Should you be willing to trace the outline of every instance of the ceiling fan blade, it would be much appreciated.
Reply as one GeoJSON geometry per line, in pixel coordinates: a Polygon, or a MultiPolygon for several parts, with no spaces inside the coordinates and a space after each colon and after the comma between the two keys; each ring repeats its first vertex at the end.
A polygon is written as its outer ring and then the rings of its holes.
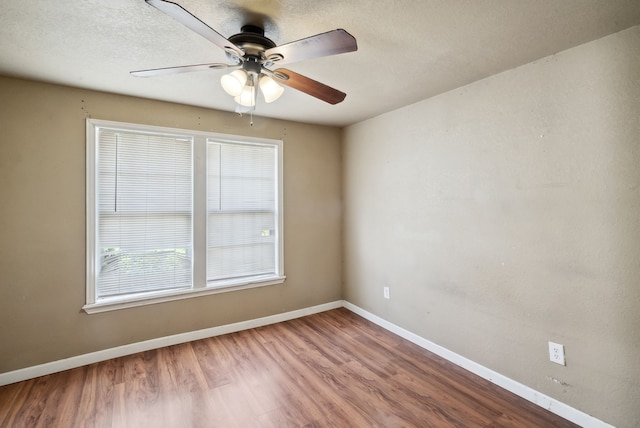
{"type": "Polygon", "coordinates": [[[242,65],[231,65],[220,63],[213,63],[209,64],[205,64],[191,65],[144,70],[132,71],[131,74],[136,77],[151,77],[197,71],[212,69],[240,67],[242,65]]]}
{"type": "Polygon", "coordinates": [[[328,32],[309,37],[269,49],[265,51],[265,57],[272,60],[278,64],[286,64],[314,58],[333,55],[355,51],[357,50],[357,43],[355,38],[345,30],[341,29],[337,29],[328,32]]]}
{"type": "Polygon", "coordinates": [[[245,54],[242,50],[206,24],[176,3],[164,0],[144,0],[149,4],[181,23],[193,31],[199,34],[225,51],[232,50],[240,57],[245,54]]]}
{"type": "Polygon", "coordinates": [[[326,102],[335,105],[345,100],[346,94],[338,90],[319,82],[289,70],[281,68],[273,71],[272,77],[279,83],[305,93],[326,102]],[[288,79],[283,78],[288,75],[288,79]]]}

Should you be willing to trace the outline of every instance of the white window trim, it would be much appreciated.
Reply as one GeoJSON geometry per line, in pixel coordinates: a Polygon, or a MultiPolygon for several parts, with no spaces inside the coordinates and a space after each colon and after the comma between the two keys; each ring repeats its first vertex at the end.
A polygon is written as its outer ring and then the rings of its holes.
{"type": "Polygon", "coordinates": [[[86,303],[81,309],[90,314],[160,303],[208,295],[247,289],[283,283],[286,278],[284,274],[283,203],[283,140],[239,136],[191,130],[91,119],[86,119],[86,126],[86,303]],[[96,133],[100,127],[120,129],[124,131],[135,131],[174,135],[188,135],[194,137],[194,195],[193,199],[194,209],[194,225],[193,229],[194,263],[193,288],[186,290],[159,291],[138,296],[131,295],[126,298],[104,298],[96,301],[95,276],[97,269],[97,257],[98,253],[96,231],[97,200],[95,191],[96,185],[97,166],[96,133]],[[277,265],[278,271],[275,275],[268,275],[246,279],[241,278],[207,284],[205,262],[206,252],[206,174],[197,173],[206,167],[207,139],[230,142],[276,145],[278,156],[277,195],[278,243],[277,265]]]}

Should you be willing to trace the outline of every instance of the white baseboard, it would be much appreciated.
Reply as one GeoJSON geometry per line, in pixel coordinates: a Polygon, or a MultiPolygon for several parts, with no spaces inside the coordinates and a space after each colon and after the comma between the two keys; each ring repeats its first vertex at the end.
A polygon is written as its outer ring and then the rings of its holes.
{"type": "Polygon", "coordinates": [[[38,365],[0,374],[0,386],[9,384],[90,364],[136,353],[206,338],[268,325],[338,308],[344,306],[341,300],[315,306],[246,321],[163,337],[116,347],[38,365]]]}
{"type": "Polygon", "coordinates": [[[513,393],[574,423],[586,428],[614,428],[613,426],[520,383],[483,366],[430,341],[385,320],[357,306],[345,301],[344,307],[370,321],[401,337],[408,340],[421,347],[513,393]]]}
{"type": "Polygon", "coordinates": [[[383,319],[361,308],[346,301],[335,301],[328,303],[256,319],[148,340],[94,352],[0,374],[0,386],[17,382],[94,363],[163,347],[254,328],[285,321],[337,308],[344,307],[368,320],[409,341],[527,400],[585,428],[615,428],[602,421],[483,366],[383,319]]]}

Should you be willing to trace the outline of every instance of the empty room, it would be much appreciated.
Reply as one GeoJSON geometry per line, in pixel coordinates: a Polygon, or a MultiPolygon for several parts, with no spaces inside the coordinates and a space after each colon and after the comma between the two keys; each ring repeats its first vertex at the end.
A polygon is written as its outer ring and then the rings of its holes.
{"type": "Polygon", "coordinates": [[[640,427],[640,3],[636,0],[400,0],[373,2],[361,0],[110,0],[0,0],[0,427],[640,427]]]}

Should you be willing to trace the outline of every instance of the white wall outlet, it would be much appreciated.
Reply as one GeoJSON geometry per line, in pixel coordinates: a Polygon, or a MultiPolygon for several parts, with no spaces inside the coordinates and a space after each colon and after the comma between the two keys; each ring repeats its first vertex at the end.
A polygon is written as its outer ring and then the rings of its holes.
{"type": "Polygon", "coordinates": [[[383,290],[383,294],[385,299],[390,299],[390,294],[389,287],[384,287],[383,290]]]}
{"type": "Polygon", "coordinates": [[[549,355],[550,361],[562,365],[566,365],[565,362],[564,346],[562,344],[558,344],[553,342],[549,342],[549,355]]]}

